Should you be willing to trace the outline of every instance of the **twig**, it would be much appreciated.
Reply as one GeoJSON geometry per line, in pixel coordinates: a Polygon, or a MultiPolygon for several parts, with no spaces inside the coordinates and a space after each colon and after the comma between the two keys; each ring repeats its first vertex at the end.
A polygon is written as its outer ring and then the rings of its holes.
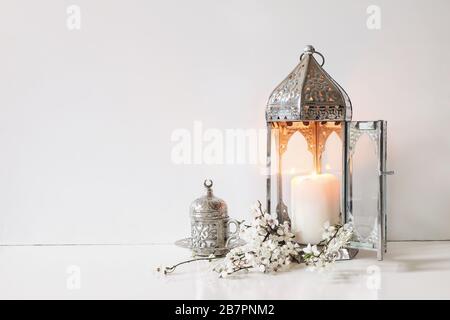
{"type": "Polygon", "coordinates": [[[323,248],[318,256],[319,258],[326,250],[326,249],[331,241],[337,236],[337,234],[342,227],[342,225],[338,225],[340,226],[336,227],[336,230],[332,237],[330,237],[330,238],[325,244],[323,248]]]}
{"type": "Polygon", "coordinates": [[[248,270],[254,268],[251,266],[248,266],[244,267],[239,267],[238,269],[231,271],[233,272],[227,273],[227,277],[228,276],[237,272],[244,270],[248,270]]]}
{"type": "Polygon", "coordinates": [[[206,261],[206,260],[211,262],[213,260],[223,258],[221,257],[213,256],[215,257],[197,258],[188,260],[180,262],[172,266],[170,266],[164,267],[164,270],[162,270],[162,267],[157,267],[157,272],[163,272],[166,276],[166,274],[171,273],[179,266],[185,264],[198,261],[206,261]]]}

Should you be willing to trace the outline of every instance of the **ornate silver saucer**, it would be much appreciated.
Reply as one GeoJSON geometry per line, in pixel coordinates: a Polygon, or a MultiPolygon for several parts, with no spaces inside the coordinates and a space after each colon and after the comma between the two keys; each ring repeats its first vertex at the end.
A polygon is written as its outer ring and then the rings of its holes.
{"type": "Polygon", "coordinates": [[[196,256],[208,256],[212,254],[216,256],[222,256],[229,252],[232,249],[241,246],[245,245],[247,243],[242,239],[234,239],[228,242],[225,247],[221,248],[202,248],[198,252],[192,245],[192,240],[189,236],[189,238],[180,239],[174,243],[179,247],[192,250],[196,256]]]}

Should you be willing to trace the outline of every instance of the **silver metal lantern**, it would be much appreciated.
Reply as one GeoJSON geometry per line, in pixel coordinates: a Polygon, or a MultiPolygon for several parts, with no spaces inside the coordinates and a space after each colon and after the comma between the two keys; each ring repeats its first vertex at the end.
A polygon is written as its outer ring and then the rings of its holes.
{"type": "Polygon", "coordinates": [[[329,218],[340,223],[349,223],[353,225],[354,235],[349,248],[355,252],[359,249],[376,251],[378,259],[382,260],[386,247],[386,175],[393,173],[386,171],[386,121],[352,121],[352,105],[349,97],[343,88],[322,68],[325,61],[324,57],[311,46],[307,46],[300,57],[300,62],[294,69],[275,89],[270,96],[266,107],[267,137],[267,211],[276,214],[281,221],[290,221],[293,228],[299,230],[299,237],[304,236],[314,240],[320,223],[329,218]],[[320,57],[319,62],[315,58],[320,57]]]}

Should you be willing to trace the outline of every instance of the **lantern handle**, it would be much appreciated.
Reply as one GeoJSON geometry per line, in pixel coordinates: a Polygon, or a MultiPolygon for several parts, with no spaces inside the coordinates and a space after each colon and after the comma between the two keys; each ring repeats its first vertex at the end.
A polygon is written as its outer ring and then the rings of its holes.
{"type": "Polygon", "coordinates": [[[210,179],[205,179],[204,182],[204,186],[208,189],[210,189],[213,185],[213,181],[210,179]]]}
{"type": "Polygon", "coordinates": [[[305,54],[309,54],[313,55],[314,53],[318,54],[321,58],[322,59],[322,63],[320,64],[321,68],[323,66],[325,62],[325,58],[324,57],[320,52],[316,51],[314,47],[312,45],[308,45],[304,48],[304,52],[300,55],[300,62],[305,54]]]}

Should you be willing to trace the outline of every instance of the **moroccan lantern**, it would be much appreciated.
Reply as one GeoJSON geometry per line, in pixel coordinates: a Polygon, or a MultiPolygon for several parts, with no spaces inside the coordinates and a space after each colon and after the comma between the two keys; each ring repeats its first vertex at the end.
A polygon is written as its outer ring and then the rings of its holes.
{"type": "Polygon", "coordinates": [[[316,244],[320,242],[324,224],[348,223],[352,225],[354,234],[349,246],[341,258],[352,258],[359,249],[376,251],[378,260],[382,260],[386,247],[386,175],[394,173],[386,171],[386,121],[352,121],[352,105],[349,97],[343,88],[322,68],[325,61],[324,57],[311,46],[307,46],[300,57],[300,62],[294,69],[275,89],[270,96],[266,107],[267,137],[267,211],[277,215],[280,221],[289,221],[297,240],[304,244],[316,244]],[[315,58],[320,57],[319,62],[315,58]]]}

